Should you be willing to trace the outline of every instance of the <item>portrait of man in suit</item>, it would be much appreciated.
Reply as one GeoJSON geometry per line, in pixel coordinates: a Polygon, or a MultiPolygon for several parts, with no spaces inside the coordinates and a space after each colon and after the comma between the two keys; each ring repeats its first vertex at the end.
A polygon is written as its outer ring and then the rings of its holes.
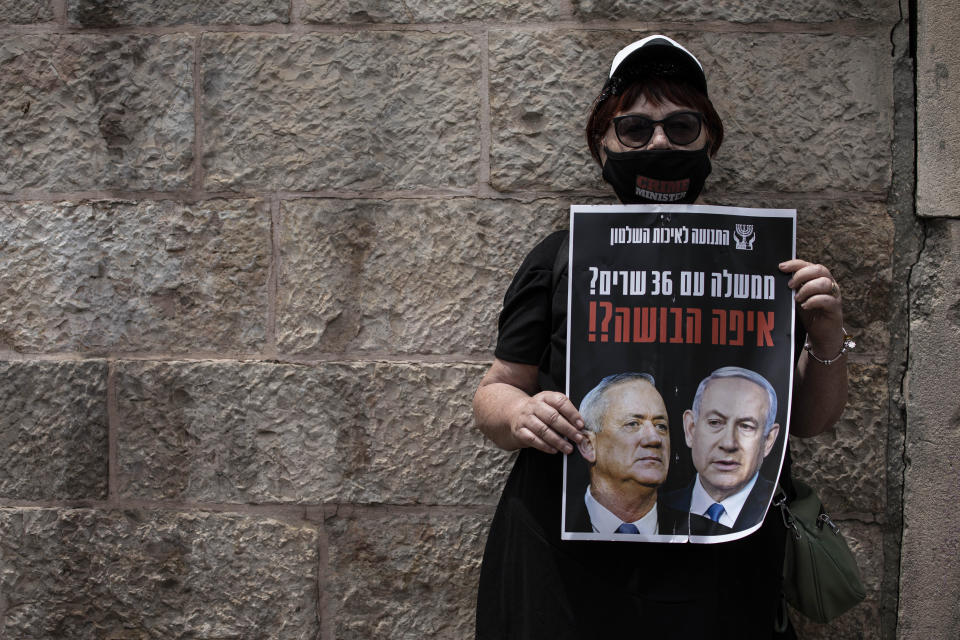
{"type": "Polygon", "coordinates": [[[589,484],[584,494],[570,498],[571,507],[567,524],[567,530],[600,533],[654,534],[674,532],[686,515],[657,507],[658,488],[666,481],[670,455],[669,425],[666,407],[651,375],[644,373],[621,373],[606,377],[583,398],[579,409],[585,423],[584,440],[577,446],[589,469],[589,484]]]}
{"type": "Polygon", "coordinates": [[[690,512],[690,534],[713,535],[743,530],[759,523],[762,519],[774,488],[773,480],[762,477],[759,472],[764,459],[772,451],[781,427],[776,423],[777,397],[771,384],[761,374],[739,367],[723,367],[713,372],[699,384],[691,408],[683,413],[683,431],[697,474],[689,487],[668,493],[664,498],[669,506],[690,512]]]}

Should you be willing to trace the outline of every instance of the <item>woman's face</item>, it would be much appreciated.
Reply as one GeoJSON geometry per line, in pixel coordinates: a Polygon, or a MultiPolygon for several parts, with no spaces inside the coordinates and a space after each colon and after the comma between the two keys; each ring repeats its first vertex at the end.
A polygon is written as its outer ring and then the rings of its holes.
{"type": "MultiPolygon", "coordinates": [[[[678,145],[673,142],[665,135],[662,125],[656,125],[652,136],[646,145],[638,148],[625,146],[619,140],[614,130],[614,125],[612,120],[603,138],[603,147],[614,152],[663,149],[698,150],[704,148],[708,141],[707,126],[701,126],[699,136],[691,143],[684,145],[678,145]]],[[[665,99],[660,103],[655,105],[647,100],[646,96],[641,95],[628,109],[618,112],[615,116],[626,115],[641,115],[656,121],[662,120],[675,113],[686,111],[695,111],[694,109],[680,105],[665,99]]],[[[606,161],[605,151],[601,150],[602,161],[606,161]]]]}

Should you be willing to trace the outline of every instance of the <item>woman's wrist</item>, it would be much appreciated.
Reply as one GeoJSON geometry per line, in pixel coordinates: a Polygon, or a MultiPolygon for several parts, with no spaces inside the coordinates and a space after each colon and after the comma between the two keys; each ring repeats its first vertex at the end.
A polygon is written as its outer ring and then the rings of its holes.
{"type": "Polygon", "coordinates": [[[831,345],[826,345],[822,343],[816,344],[812,343],[808,335],[804,347],[810,357],[821,364],[829,366],[841,358],[847,353],[855,348],[856,344],[845,329],[841,326],[841,332],[838,346],[836,338],[833,340],[831,345]]]}

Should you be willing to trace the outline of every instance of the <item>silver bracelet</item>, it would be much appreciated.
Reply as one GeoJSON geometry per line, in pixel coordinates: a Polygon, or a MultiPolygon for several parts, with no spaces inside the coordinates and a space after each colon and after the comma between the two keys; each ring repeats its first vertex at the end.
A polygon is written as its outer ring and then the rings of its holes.
{"type": "Polygon", "coordinates": [[[836,361],[846,353],[855,349],[856,344],[845,329],[842,326],[843,340],[841,348],[838,354],[832,358],[828,359],[822,359],[816,356],[812,351],[808,336],[804,346],[804,348],[813,359],[824,365],[830,365],[836,361]]]}

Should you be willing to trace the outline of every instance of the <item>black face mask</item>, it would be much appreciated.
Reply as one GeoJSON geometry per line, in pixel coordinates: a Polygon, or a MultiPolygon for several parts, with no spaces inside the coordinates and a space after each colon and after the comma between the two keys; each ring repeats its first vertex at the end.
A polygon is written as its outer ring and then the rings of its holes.
{"type": "Polygon", "coordinates": [[[697,199],[711,170],[711,166],[707,146],[700,150],[684,150],[666,149],[614,152],[604,148],[606,159],[603,169],[603,178],[612,185],[622,204],[691,204],[697,199]]]}

